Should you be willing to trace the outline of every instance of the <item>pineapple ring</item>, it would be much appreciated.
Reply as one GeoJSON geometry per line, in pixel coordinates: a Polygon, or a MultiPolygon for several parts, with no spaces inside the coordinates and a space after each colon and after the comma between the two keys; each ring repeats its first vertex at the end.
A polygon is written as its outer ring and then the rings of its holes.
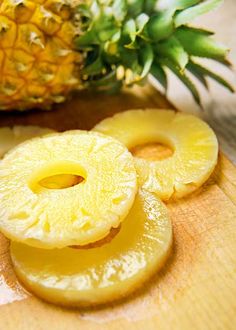
{"type": "Polygon", "coordinates": [[[180,198],[192,192],[202,185],[209,177],[213,171],[216,165],[218,156],[218,144],[217,139],[213,131],[205,122],[194,116],[187,114],[166,110],[149,109],[147,110],[132,110],[117,114],[113,117],[104,120],[95,126],[94,130],[116,138],[126,145],[130,151],[137,146],[149,143],[158,142],[168,146],[173,150],[172,155],[167,158],[156,161],[135,157],[135,163],[138,176],[139,185],[143,188],[155,193],[163,200],[167,200],[171,198],[180,198]]]}
{"type": "Polygon", "coordinates": [[[22,144],[7,154],[0,164],[0,193],[1,197],[0,214],[0,230],[9,238],[32,246],[49,249],[54,248],[60,248],[71,245],[85,245],[99,240],[108,235],[112,227],[116,228],[127,215],[133,203],[137,190],[137,180],[133,158],[124,145],[112,138],[95,132],[77,131],[53,134],[43,137],[33,139],[22,144]],[[41,185],[42,181],[51,176],[56,176],[62,174],[71,174],[83,177],[85,181],[81,183],[66,189],[48,189],[41,185]]]}
{"type": "Polygon", "coordinates": [[[8,151],[16,146],[21,143],[31,138],[45,135],[51,133],[55,132],[54,130],[47,128],[40,127],[36,126],[15,126],[11,128],[9,127],[1,127],[0,130],[0,158],[2,158],[8,151]]]}
{"type": "Polygon", "coordinates": [[[109,244],[87,250],[78,250],[70,248],[47,250],[32,248],[20,243],[12,242],[10,250],[12,262],[17,275],[21,282],[33,293],[49,302],[67,306],[86,306],[103,303],[124,297],[139,286],[159,269],[167,258],[171,249],[172,237],[172,228],[166,207],[154,194],[140,190],[131,211],[122,225],[120,231],[109,244]]]}

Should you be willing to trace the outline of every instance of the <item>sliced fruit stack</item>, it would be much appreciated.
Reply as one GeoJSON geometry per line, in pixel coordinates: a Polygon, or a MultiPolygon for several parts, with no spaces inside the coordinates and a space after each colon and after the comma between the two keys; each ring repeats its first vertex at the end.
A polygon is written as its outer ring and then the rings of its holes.
{"type": "Polygon", "coordinates": [[[93,131],[70,131],[63,133],[56,133],[35,138],[21,144],[8,153],[0,163],[0,193],[1,197],[0,218],[0,229],[12,241],[10,251],[13,264],[18,278],[32,292],[47,301],[66,306],[89,306],[119,299],[138,287],[161,267],[169,255],[172,241],[172,228],[167,209],[161,200],[181,197],[188,194],[199,187],[209,177],[217,162],[218,145],[214,134],[210,128],[199,119],[189,115],[179,114],[169,110],[135,110],[125,112],[105,120],[96,126],[93,131]],[[163,145],[154,146],[157,141],[163,145]]]}

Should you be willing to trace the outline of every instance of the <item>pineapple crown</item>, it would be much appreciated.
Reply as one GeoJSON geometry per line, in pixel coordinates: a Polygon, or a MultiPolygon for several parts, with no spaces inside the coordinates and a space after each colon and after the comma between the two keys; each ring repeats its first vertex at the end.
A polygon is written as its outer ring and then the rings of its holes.
{"type": "Polygon", "coordinates": [[[170,69],[189,89],[197,103],[201,104],[199,93],[189,75],[189,71],[207,88],[206,76],[212,78],[233,92],[233,88],[221,77],[198,63],[196,59],[200,57],[209,58],[230,66],[226,58],[228,49],[215,41],[212,37],[213,33],[202,29],[191,27],[187,24],[195,18],[219,6],[224,0],[90,0],[78,5],[76,9],[79,18],[82,34],[75,39],[76,49],[84,54],[85,62],[82,72],[82,79],[87,86],[106,89],[108,85],[111,92],[119,89],[123,84],[130,85],[144,80],[150,72],[167,90],[167,81],[166,68],[170,69]]]}

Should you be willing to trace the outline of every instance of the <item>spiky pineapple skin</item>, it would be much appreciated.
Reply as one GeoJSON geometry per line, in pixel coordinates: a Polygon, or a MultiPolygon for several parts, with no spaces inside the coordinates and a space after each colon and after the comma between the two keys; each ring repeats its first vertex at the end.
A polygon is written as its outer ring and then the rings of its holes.
{"type": "Polygon", "coordinates": [[[76,27],[73,23],[73,7],[81,1],[53,0],[20,0],[16,1],[6,0],[2,0],[0,6],[0,65],[1,69],[0,82],[0,109],[5,110],[18,109],[23,110],[37,107],[46,108],[53,103],[58,103],[64,101],[70,92],[80,86],[78,69],[81,61],[81,55],[74,50],[73,39],[78,32],[76,27]]]}

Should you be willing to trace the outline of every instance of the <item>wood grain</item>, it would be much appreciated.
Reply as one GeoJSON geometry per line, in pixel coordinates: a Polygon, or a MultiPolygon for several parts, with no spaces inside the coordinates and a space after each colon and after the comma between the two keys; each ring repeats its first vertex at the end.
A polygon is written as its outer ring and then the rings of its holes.
{"type": "MultiPolygon", "coordinates": [[[[172,255],[167,265],[160,273],[155,275],[146,285],[132,296],[120,302],[92,309],[80,310],[68,310],[44,303],[24,290],[17,281],[11,266],[8,250],[9,243],[4,237],[0,235],[0,329],[7,330],[43,330],[47,329],[66,330],[124,330],[128,329],[167,330],[186,330],[190,329],[203,330],[234,330],[236,326],[236,278],[235,274],[236,256],[235,252],[236,248],[236,169],[225,157],[221,155],[217,169],[205,186],[190,197],[168,205],[174,228],[174,246],[172,255]]],[[[99,94],[82,93],[73,100],[65,105],[60,107],[54,112],[38,112],[22,114],[0,114],[0,125],[27,124],[39,124],[61,130],[79,128],[90,128],[101,119],[116,112],[131,108],[160,107],[172,107],[169,103],[151,87],[146,86],[143,90],[138,87],[131,91],[126,91],[119,96],[107,96],[99,94]]]]}
{"type": "Polygon", "coordinates": [[[123,94],[107,95],[102,93],[98,93],[86,91],[81,92],[73,97],[70,101],[62,105],[55,106],[55,111],[32,111],[21,113],[17,112],[5,113],[0,113],[0,126],[9,126],[27,124],[46,126],[57,130],[80,129],[90,129],[99,121],[118,112],[134,108],[158,107],[165,108],[172,108],[173,106],[159,93],[152,86],[146,86],[142,88],[137,86],[121,92],[123,94]]]}

